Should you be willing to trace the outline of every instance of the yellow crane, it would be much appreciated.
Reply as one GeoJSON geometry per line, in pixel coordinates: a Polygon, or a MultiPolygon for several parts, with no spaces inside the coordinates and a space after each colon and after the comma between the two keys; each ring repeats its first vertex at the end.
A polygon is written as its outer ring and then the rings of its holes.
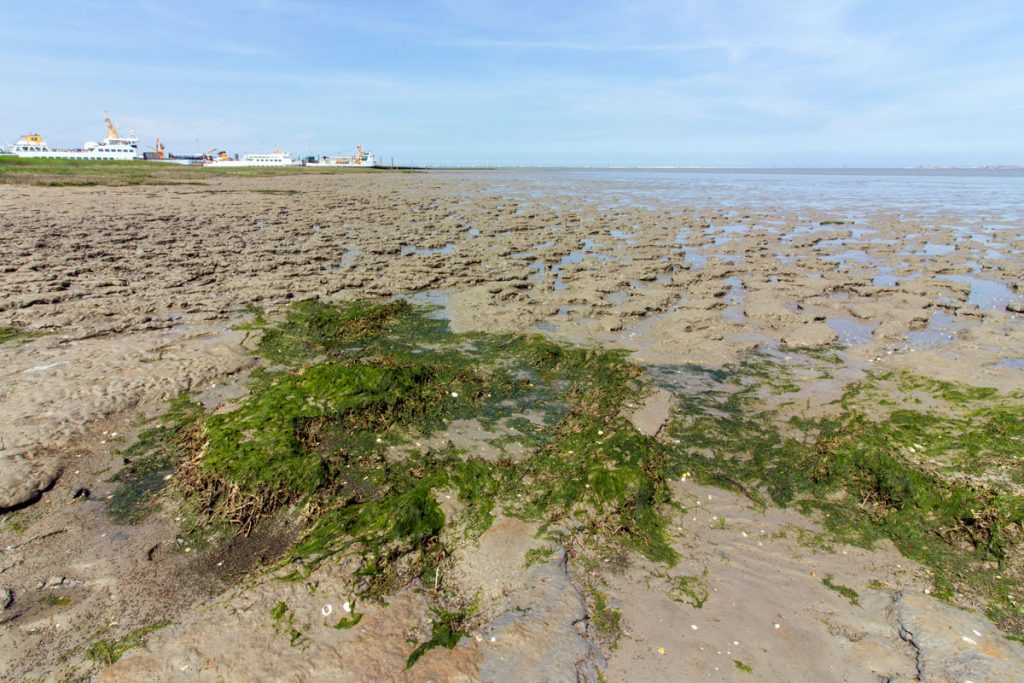
{"type": "Polygon", "coordinates": [[[111,120],[107,112],[104,110],[104,120],[106,124],[107,128],[107,138],[120,138],[118,129],[115,125],[111,120]]]}
{"type": "Polygon", "coordinates": [[[205,160],[212,161],[214,157],[212,156],[215,151],[218,159],[225,160],[229,160],[230,158],[226,151],[223,150],[217,151],[217,148],[212,148],[205,151],[203,155],[205,160]]]}
{"type": "Polygon", "coordinates": [[[156,154],[158,159],[166,159],[165,147],[158,137],[156,140],[156,145],[150,147],[156,154]]]}

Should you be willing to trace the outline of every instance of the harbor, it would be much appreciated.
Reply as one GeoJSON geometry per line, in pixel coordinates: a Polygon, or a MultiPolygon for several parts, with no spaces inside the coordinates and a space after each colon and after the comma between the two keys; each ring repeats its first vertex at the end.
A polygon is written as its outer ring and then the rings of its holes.
{"type": "Polygon", "coordinates": [[[87,141],[79,149],[63,148],[51,148],[40,133],[24,134],[14,143],[4,148],[4,155],[35,159],[59,159],[85,161],[147,161],[207,166],[212,168],[315,166],[343,169],[352,168],[374,168],[378,166],[375,156],[359,145],[353,155],[336,155],[306,156],[300,159],[278,149],[270,153],[251,153],[231,155],[225,151],[212,148],[201,154],[175,154],[167,150],[158,137],[150,151],[142,151],[138,134],[132,131],[126,136],[122,136],[118,127],[104,111],[103,118],[106,128],[106,136],[99,142],[87,141]]]}

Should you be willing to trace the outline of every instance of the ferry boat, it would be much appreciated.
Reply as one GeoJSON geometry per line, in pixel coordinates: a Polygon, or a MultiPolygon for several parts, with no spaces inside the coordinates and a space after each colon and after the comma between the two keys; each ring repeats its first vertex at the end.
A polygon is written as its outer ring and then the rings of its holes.
{"type": "Polygon", "coordinates": [[[377,167],[377,162],[372,152],[366,151],[359,144],[356,155],[346,156],[325,156],[318,160],[310,161],[306,165],[315,166],[322,166],[352,168],[356,167],[361,168],[377,167]]]}
{"type": "Polygon", "coordinates": [[[240,159],[232,159],[223,153],[205,162],[204,166],[211,167],[270,167],[293,166],[301,165],[300,161],[292,158],[288,153],[277,150],[270,154],[246,154],[240,159]]]}
{"type": "Polygon", "coordinates": [[[81,149],[51,149],[39,133],[24,134],[16,143],[8,147],[8,152],[19,157],[88,160],[134,160],[139,158],[139,141],[133,130],[127,138],[122,136],[105,111],[104,118],[107,128],[107,136],[99,143],[90,141],[85,143],[81,149]]]}

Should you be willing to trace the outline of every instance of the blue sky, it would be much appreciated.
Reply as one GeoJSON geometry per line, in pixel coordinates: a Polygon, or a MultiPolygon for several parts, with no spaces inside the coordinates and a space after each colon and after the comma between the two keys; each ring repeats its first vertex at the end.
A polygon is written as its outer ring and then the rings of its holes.
{"type": "Polygon", "coordinates": [[[442,0],[358,2],[303,0],[2,1],[0,13],[0,141],[11,142],[24,131],[42,132],[52,144],[73,145],[102,136],[102,109],[150,143],[159,136],[175,151],[187,152],[216,147],[242,153],[282,148],[297,154],[347,151],[360,142],[382,157],[408,163],[753,165],[758,166],[1024,163],[1024,1],[800,0],[643,0],[620,2],[442,0]]]}

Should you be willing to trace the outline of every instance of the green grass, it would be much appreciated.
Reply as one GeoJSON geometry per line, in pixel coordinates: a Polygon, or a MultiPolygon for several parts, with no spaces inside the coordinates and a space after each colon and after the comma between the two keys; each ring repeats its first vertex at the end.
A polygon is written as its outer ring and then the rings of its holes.
{"type": "Polygon", "coordinates": [[[86,658],[104,666],[109,666],[117,661],[129,650],[143,646],[147,640],[150,634],[168,625],[170,621],[161,621],[156,623],[141,627],[131,631],[119,640],[113,641],[103,639],[99,640],[89,647],[85,654],[86,658]]]}
{"type": "MultiPolygon", "coordinates": [[[[238,167],[218,168],[143,161],[40,159],[0,156],[0,183],[48,186],[121,186],[144,185],[203,185],[207,179],[218,177],[270,177],[286,175],[352,173],[353,169],[336,169],[312,167],[286,167],[274,168],[238,167]]],[[[356,169],[361,173],[386,171],[375,169],[356,169]]],[[[270,193],[292,193],[287,190],[269,190],[270,193]]]]}

